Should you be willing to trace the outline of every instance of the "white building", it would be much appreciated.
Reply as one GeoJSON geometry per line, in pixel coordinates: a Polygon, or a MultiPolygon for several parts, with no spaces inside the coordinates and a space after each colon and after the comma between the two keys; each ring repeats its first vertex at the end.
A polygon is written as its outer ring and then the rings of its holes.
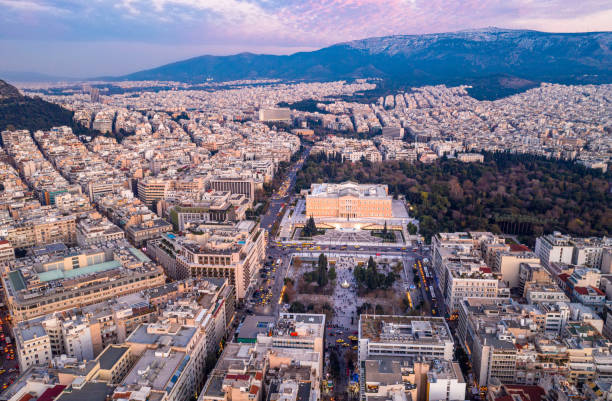
{"type": "Polygon", "coordinates": [[[459,365],[455,363],[433,361],[427,376],[427,401],[462,401],[466,399],[466,383],[461,372],[459,365]]]}
{"type": "Polygon", "coordinates": [[[263,122],[271,122],[280,121],[287,122],[291,121],[291,110],[288,108],[272,108],[268,109],[259,109],[259,120],[263,122]]]}
{"type": "Polygon", "coordinates": [[[359,338],[358,353],[360,362],[372,357],[384,356],[425,358],[430,359],[442,359],[451,361],[453,359],[454,343],[448,327],[443,317],[419,317],[361,314],[359,324],[359,338]]]}
{"type": "Polygon", "coordinates": [[[535,252],[544,266],[549,267],[550,263],[554,262],[568,264],[572,264],[573,246],[570,241],[571,237],[562,234],[556,231],[555,233],[537,238],[535,248],[535,252]]]}

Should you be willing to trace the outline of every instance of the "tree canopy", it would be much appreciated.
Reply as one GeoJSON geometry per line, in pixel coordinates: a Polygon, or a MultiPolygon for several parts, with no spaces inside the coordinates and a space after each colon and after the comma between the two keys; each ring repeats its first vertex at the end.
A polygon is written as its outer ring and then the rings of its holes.
{"type": "MultiPolygon", "coordinates": [[[[411,212],[419,221],[419,232],[427,239],[439,232],[481,230],[518,235],[529,244],[533,244],[535,237],[554,230],[581,236],[595,236],[612,235],[612,199],[609,195],[612,174],[590,169],[573,162],[546,158],[540,156],[505,153],[485,153],[485,161],[481,163],[463,163],[453,159],[442,158],[432,164],[412,163],[404,161],[388,161],[372,164],[368,168],[361,162],[342,161],[337,158],[319,154],[310,156],[297,176],[296,187],[297,192],[316,182],[342,182],[348,180],[364,183],[388,184],[390,194],[403,195],[412,208],[411,212]]],[[[410,232],[416,232],[415,228],[410,227],[410,232]]]]}

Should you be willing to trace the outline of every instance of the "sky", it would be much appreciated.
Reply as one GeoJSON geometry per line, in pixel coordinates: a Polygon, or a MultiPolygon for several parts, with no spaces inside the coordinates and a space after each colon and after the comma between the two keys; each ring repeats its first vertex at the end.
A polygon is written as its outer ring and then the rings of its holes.
{"type": "Polygon", "coordinates": [[[203,54],[224,55],[247,51],[255,53],[286,54],[317,49],[335,43],[375,36],[445,32],[494,26],[503,28],[530,29],[554,32],[612,31],[612,2],[608,0],[262,0],[0,0],[0,72],[12,71],[33,72],[73,78],[124,74],[203,54]]]}

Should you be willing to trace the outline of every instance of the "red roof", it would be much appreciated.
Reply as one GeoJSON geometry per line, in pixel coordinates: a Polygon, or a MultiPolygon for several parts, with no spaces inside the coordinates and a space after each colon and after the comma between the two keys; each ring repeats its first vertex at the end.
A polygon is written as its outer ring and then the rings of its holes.
{"type": "Polygon", "coordinates": [[[263,378],[263,373],[259,371],[257,373],[256,371],[255,379],[258,380],[262,380],[263,378]]]}
{"type": "Polygon", "coordinates": [[[4,245],[5,244],[9,244],[9,241],[5,240],[0,240],[0,244],[4,245]]]}
{"type": "Polygon", "coordinates": [[[259,391],[259,387],[255,385],[252,385],[250,389],[250,394],[254,394],[254,395],[258,393],[259,391]]]}
{"type": "Polygon", "coordinates": [[[603,296],[605,295],[603,291],[602,291],[598,288],[591,286],[589,287],[591,288],[596,292],[597,292],[598,295],[603,296]]]}
{"type": "Polygon", "coordinates": [[[528,401],[542,401],[546,394],[542,387],[534,385],[505,385],[506,393],[513,395],[519,395],[523,400],[528,401]]]}
{"type": "Polygon", "coordinates": [[[234,380],[249,380],[250,378],[250,376],[249,375],[231,374],[227,374],[225,378],[227,379],[234,380]]]}
{"type": "Polygon", "coordinates": [[[581,295],[588,295],[588,291],[586,287],[579,286],[575,286],[577,287],[574,287],[574,291],[577,293],[581,295]]]}
{"type": "Polygon", "coordinates": [[[129,399],[131,392],[127,391],[129,392],[115,392],[113,395],[113,399],[129,399]]]}
{"type": "Polygon", "coordinates": [[[62,391],[67,387],[63,385],[57,385],[53,387],[48,389],[39,397],[37,401],[53,401],[58,395],[62,393],[62,391]]]}
{"type": "Polygon", "coordinates": [[[565,282],[569,279],[569,275],[566,273],[562,273],[558,275],[558,277],[561,281],[565,282]]]}
{"type": "Polygon", "coordinates": [[[34,398],[34,396],[28,393],[29,394],[26,394],[19,399],[19,401],[29,401],[34,398]]]}
{"type": "Polygon", "coordinates": [[[527,246],[519,244],[511,243],[512,244],[509,244],[511,252],[530,252],[531,250],[527,246]]]}
{"type": "Polygon", "coordinates": [[[488,267],[480,267],[480,271],[484,273],[492,273],[492,270],[488,267]]]}

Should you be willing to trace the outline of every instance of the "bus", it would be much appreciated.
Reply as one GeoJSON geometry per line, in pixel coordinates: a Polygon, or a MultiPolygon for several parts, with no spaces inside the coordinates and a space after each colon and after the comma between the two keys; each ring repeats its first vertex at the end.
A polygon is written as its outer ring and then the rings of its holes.
{"type": "Polygon", "coordinates": [[[435,301],[436,300],[436,296],[435,293],[434,288],[433,286],[429,286],[429,289],[431,296],[432,301],[435,301]]]}

